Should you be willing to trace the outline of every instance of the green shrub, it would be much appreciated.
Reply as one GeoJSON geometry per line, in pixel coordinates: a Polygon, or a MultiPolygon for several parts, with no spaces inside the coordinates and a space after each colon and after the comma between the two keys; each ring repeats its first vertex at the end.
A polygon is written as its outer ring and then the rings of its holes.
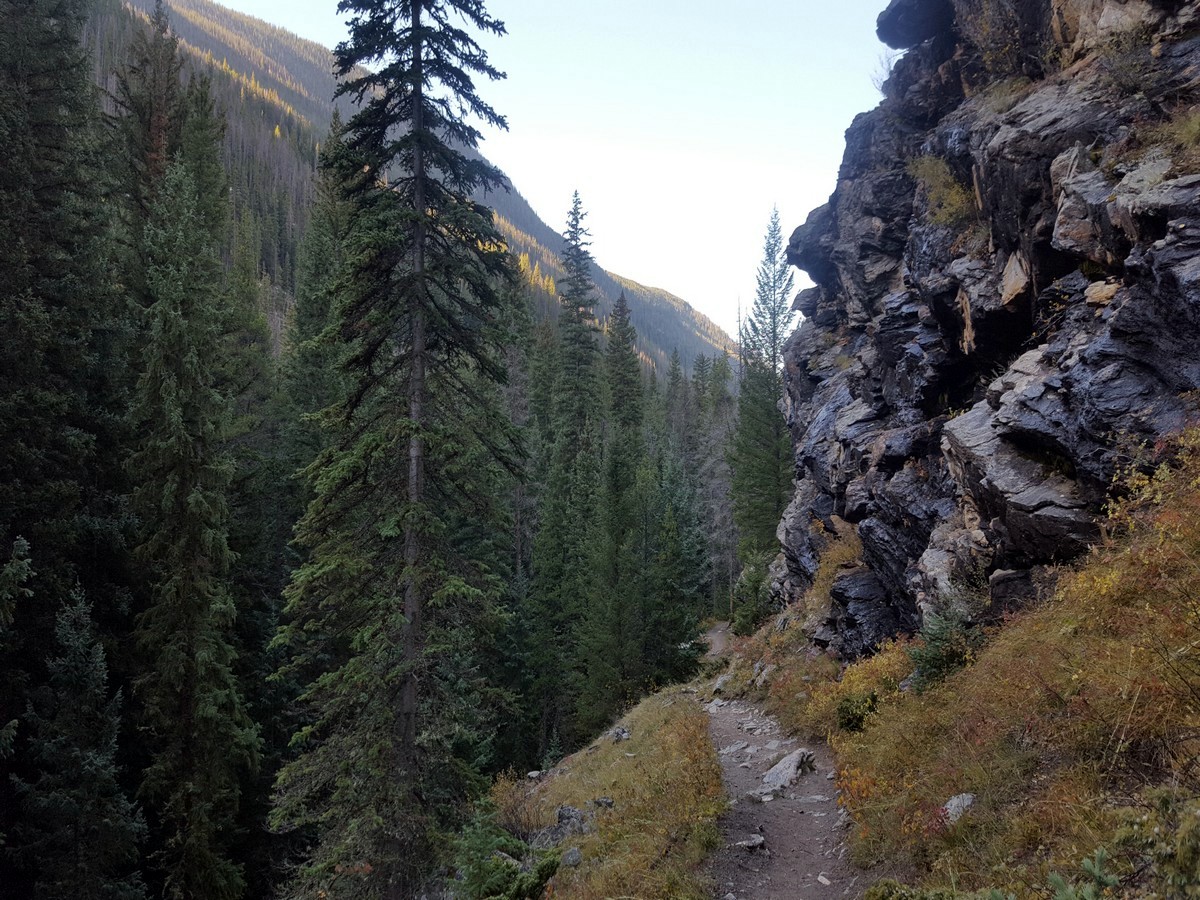
{"type": "MultiPolygon", "coordinates": [[[[1083,882],[1069,882],[1060,874],[1054,873],[1049,876],[1049,884],[1054,893],[1054,900],[1099,900],[1103,897],[1116,896],[1110,892],[1119,886],[1119,880],[1105,871],[1108,858],[1105,849],[1099,847],[1091,858],[1081,861],[1086,878],[1083,882]]],[[[879,882],[866,892],[863,900],[1015,900],[1014,896],[993,888],[970,892],[958,892],[953,890],[917,888],[906,886],[889,878],[879,882]]]]}
{"type": "Polygon", "coordinates": [[[1200,797],[1181,797],[1174,788],[1159,788],[1147,793],[1148,809],[1130,815],[1130,823],[1118,834],[1118,841],[1124,847],[1132,850],[1150,863],[1150,877],[1165,897],[1200,897],[1200,797]]]}
{"type": "Polygon", "coordinates": [[[872,886],[864,895],[864,900],[955,900],[956,896],[960,896],[951,891],[937,890],[927,890],[906,886],[892,879],[884,879],[872,886]]]}
{"type": "Polygon", "coordinates": [[[838,704],[836,712],[838,729],[849,732],[858,732],[863,730],[867,717],[876,710],[878,703],[878,696],[875,691],[863,694],[856,694],[843,698],[838,704]]]}
{"type": "Polygon", "coordinates": [[[560,851],[533,851],[523,842],[512,836],[496,823],[495,810],[484,804],[454,842],[454,861],[461,880],[456,885],[462,896],[471,900],[537,900],[542,897],[545,885],[558,869],[560,851]]]}
{"type": "Polygon", "coordinates": [[[932,224],[940,226],[952,226],[962,224],[974,217],[977,211],[973,196],[954,176],[945,160],[935,156],[922,156],[910,161],[907,166],[908,173],[921,184],[926,194],[928,219],[932,224]]]}
{"type": "Polygon", "coordinates": [[[770,614],[771,608],[769,585],[767,580],[770,557],[765,555],[754,555],[747,560],[734,588],[733,600],[735,605],[733,624],[733,630],[736,635],[747,636],[754,633],[761,622],[770,614]]]}
{"type": "Polygon", "coordinates": [[[940,615],[930,613],[920,633],[920,639],[907,650],[916,668],[913,679],[913,687],[920,692],[966,666],[971,661],[983,643],[983,636],[979,629],[971,625],[961,614],[952,610],[940,615]]]}
{"type": "Polygon", "coordinates": [[[1098,900],[1102,897],[1109,896],[1108,890],[1118,887],[1119,880],[1105,871],[1108,858],[1106,850],[1102,847],[1097,849],[1092,857],[1082,861],[1082,867],[1089,880],[1082,883],[1068,883],[1062,875],[1054,873],[1049,876],[1049,883],[1054,892],[1054,900],[1098,900]]]}

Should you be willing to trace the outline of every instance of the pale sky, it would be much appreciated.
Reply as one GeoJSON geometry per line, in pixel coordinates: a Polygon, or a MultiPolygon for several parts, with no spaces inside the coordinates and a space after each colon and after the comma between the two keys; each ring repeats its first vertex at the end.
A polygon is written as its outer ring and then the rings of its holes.
{"type": "MultiPolygon", "coordinates": [[[[773,204],[779,207],[785,238],[833,191],[847,127],[855,115],[876,105],[880,96],[872,84],[885,48],[875,39],[874,22],[887,0],[725,0],[488,0],[488,12],[506,23],[508,35],[486,41],[492,63],[508,74],[506,81],[478,84],[479,94],[509,120],[509,132],[488,132],[480,150],[503,170],[551,228],[562,229],[573,190],[580,191],[598,263],[610,271],[677,294],[734,334],[738,302],[748,308],[753,296],[763,237],[773,204]]],[[[219,0],[332,48],[345,35],[333,0],[219,0]]]]}

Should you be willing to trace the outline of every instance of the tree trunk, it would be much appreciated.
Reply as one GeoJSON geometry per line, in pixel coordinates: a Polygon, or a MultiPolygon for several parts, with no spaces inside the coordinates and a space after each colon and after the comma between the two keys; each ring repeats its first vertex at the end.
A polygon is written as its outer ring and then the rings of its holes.
{"type": "MultiPolygon", "coordinates": [[[[414,151],[414,205],[419,215],[414,235],[413,270],[415,289],[409,302],[412,320],[412,361],[408,386],[408,415],[413,429],[408,448],[407,500],[410,508],[419,507],[423,501],[425,450],[423,440],[426,362],[426,335],[422,301],[425,239],[425,174],[422,148],[418,144],[414,151]]],[[[404,548],[405,570],[403,655],[406,671],[401,691],[399,747],[401,762],[408,769],[414,762],[417,732],[418,692],[417,668],[422,648],[421,623],[424,589],[416,571],[422,555],[420,525],[410,516],[404,528],[404,548]]],[[[413,65],[415,70],[413,133],[418,134],[423,130],[423,85],[422,46],[419,33],[421,1],[413,0],[411,17],[413,65]]]]}

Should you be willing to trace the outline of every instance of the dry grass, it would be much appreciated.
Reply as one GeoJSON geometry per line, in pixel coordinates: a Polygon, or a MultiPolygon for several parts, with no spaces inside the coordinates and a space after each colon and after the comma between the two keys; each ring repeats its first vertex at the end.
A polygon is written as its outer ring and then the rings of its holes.
{"type": "Polygon", "coordinates": [[[1200,173],[1200,105],[1175,109],[1167,120],[1153,124],[1139,124],[1121,141],[1105,148],[1103,170],[1110,177],[1121,178],[1121,169],[1165,154],[1169,159],[1171,167],[1166,177],[1173,178],[1200,173]]]}
{"type": "Polygon", "coordinates": [[[1177,111],[1171,119],[1148,130],[1142,137],[1143,143],[1148,147],[1162,146],[1171,154],[1174,175],[1184,175],[1200,172],[1200,106],[1194,106],[1188,109],[1177,111]]]}
{"type": "Polygon", "coordinates": [[[839,762],[838,786],[858,825],[852,852],[861,864],[885,860],[921,876],[928,887],[966,891],[995,887],[1019,897],[1046,895],[1050,873],[1079,873],[1081,861],[1102,846],[1109,850],[1108,870],[1124,879],[1119,896],[1154,890],[1184,896],[1166,873],[1192,867],[1188,889],[1200,890],[1200,826],[1176,840],[1168,834],[1163,858],[1129,838],[1129,822],[1154,806],[1157,788],[1167,784],[1183,809],[1192,809],[1200,790],[1200,428],[1185,433],[1171,450],[1176,466],[1125,479],[1126,499],[1113,505],[1108,524],[1112,537],[1075,568],[1061,575],[1054,599],[1011,617],[994,630],[969,666],[920,693],[899,690],[912,668],[909,643],[892,643],[871,658],[847,667],[811,648],[799,623],[828,599],[828,589],[841,566],[854,563],[858,552],[852,535],[827,548],[816,588],[787,615],[790,625],[781,632],[773,621],[752,637],[736,643],[733,690],[757,698],[792,731],[828,736],[839,762]],[[972,811],[951,826],[941,807],[951,796],[967,792],[977,795],[972,811]],[[753,685],[754,662],[777,665],[764,687],[753,685]],[[856,719],[844,711],[866,711],[856,719]]]}
{"type": "Polygon", "coordinates": [[[547,888],[547,897],[589,900],[620,897],[701,899],[710,895],[699,869],[702,860],[720,839],[715,819],[726,808],[719,763],[707,732],[707,716],[692,695],[676,687],[647,698],[618,723],[629,729],[630,740],[614,743],[607,735],[563,761],[557,772],[530,792],[519,783],[500,782],[493,794],[500,818],[527,819],[532,804],[540,824],[550,824],[560,804],[593,811],[595,798],[612,797],[613,809],[597,811],[595,832],[569,841],[581,849],[584,861],[580,868],[562,868],[547,888]]]}
{"type": "Polygon", "coordinates": [[[969,221],[978,214],[972,192],[955,178],[945,160],[935,156],[923,156],[911,160],[907,167],[908,172],[923,187],[926,203],[926,216],[932,224],[946,227],[961,225],[969,221]]]}
{"type": "MultiPolygon", "coordinates": [[[[998,631],[972,665],[921,695],[892,693],[857,733],[835,732],[832,740],[841,768],[839,786],[859,825],[855,849],[859,859],[901,858],[927,873],[930,885],[971,889],[995,886],[1025,897],[1043,890],[1050,871],[1072,871],[1099,846],[1112,846],[1128,812],[1150,786],[1167,783],[1196,791],[1200,728],[1200,435],[1183,438],[1182,467],[1135,481],[1133,497],[1115,509],[1113,523],[1133,529],[1126,537],[1096,550],[1082,566],[1061,578],[1057,596],[1043,607],[1020,614],[998,631]],[[946,823],[940,807],[952,794],[975,793],[976,807],[956,825],[946,823]]],[[[843,686],[865,671],[858,691],[893,678],[903,670],[872,660],[850,669],[842,679],[843,686]]],[[[1113,870],[1129,879],[1145,860],[1114,850],[1113,870]]]]}
{"type": "MultiPolygon", "coordinates": [[[[844,666],[834,655],[814,649],[807,633],[827,612],[833,583],[841,572],[860,563],[862,546],[853,527],[836,519],[838,533],[825,545],[813,585],[802,600],[785,610],[752,637],[734,643],[735,655],[730,671],[733,676],[727,693],[748,696],[762,702],[767,711],[778,718],[787,731],[811,737],[825,737],[836,718],[837,707],[848,693],[858,689],[861,679],[852,678],[843,684],[844,666]],[[774,667],[763,685],[756,685],[754,666],[757,662],[774,667]]],[[[887,665],[896,658],[893,654],[882,654],[876,666],[887,665]]],[[[896,690],[895,683],[889,689],[880,684],[883,693],[896,690]]]]}

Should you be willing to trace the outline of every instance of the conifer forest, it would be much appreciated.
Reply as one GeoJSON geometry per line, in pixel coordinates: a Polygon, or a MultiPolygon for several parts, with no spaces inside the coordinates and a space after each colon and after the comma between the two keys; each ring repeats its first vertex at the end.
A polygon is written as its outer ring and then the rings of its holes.
{"type": "Polygon", "coordinates": [[[864,26],[861,7],[766,0],[752,10],[631,1],[637,21],[584,0],[271,0],[300,28],[323,2],[343,38],[333,50],[213,0],[0,0],[0,900],[1168,900],[1200,896],[1200,10],[1195,0],[876,0],[864,26]],[[877,38],[894,52],[879,62],[874,109],[829,121],[857,53],[877,38]],[[634,266],[691,282],[692,301],[738,313],[735,337],[678,296],[602,267],[632,247],[634,266]],[[792,183],[821,176],[833,193],[795,228],[792,183]],[[815,162],[848,122],[840,166],[815,162]],[[768,79],[771,40],[796,78],[768,79]],[[604,62],[571,69],[585,42],[604,62]],[[761,100],[775,117],[743,130],[761,100]],[[747,291],[725,298],[727,269],[747,291]]]}
{"type": "Polygon", "coordinates": [[[329,62],[283,30],[241,35],[215,4],[75,0],[0,0],[0,625],[0,897],[83,900],[416,897],[451,869],[496,777],[546,768],[594,739],[649,692],[693,677],[703,659],[702,622],[736,616],[747,631],[765,614],[776,527],[791,495],[792,445],[779,405],[793,291],[777,214],[766,227],[756,295],[736,342],[675,298],[602,271],[593,260],[585,196],[563,197],[561,227],[549,231],[476,148],[483,128],[505,128],[504,110],[489,105],[488,86],[502,75],[480,43],[505,31],[480,0],[341,0],[350,31],[329,62]],[[288,59],[295,78],[268,83],[231,53],[207,46],[214,34],[231,45],[288,59]]]}

